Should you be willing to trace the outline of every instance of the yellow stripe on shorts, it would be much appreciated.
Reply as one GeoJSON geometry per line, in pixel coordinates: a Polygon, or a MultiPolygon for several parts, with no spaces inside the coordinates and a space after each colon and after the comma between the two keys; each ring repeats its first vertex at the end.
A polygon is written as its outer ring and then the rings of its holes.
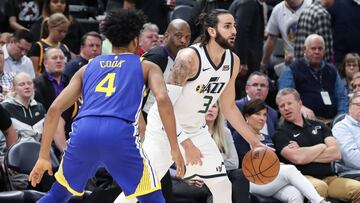
{"type": "Polygon", "coordinates": [[[130,199],[135,197],[143,195],[148,194],[157,190],[159,190],[161,189],[161,185],[159,179],[156,177],[153,177],[150,171],[149,172],[149,167],[146,161],[147,160],[143,160],[144,169],[143,170],[143,174],[139,183],[134,193],[126,197],[126,199],[130,199]],[[154,184],[152,180],[153,178],[157,181],[154,187],[154,184]]]}
{"type": "Polygon", "coordinates": [[[78,192],[71,188],[66,179],[63,173],[63,169],[62,168],[63,163],[61,160],[60,166],[58,170],[55,174],[55,177],[58,182],[63,186],[71,193],[76,196],[81,196],[85,193],[83,192],[78,192]]]}

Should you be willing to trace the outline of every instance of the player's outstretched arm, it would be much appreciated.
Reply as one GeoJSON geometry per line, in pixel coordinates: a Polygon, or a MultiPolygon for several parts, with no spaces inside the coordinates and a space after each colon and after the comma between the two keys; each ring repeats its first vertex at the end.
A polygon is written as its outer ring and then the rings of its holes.
{"type": "Polygon", "coordinates": [[[156,99],[160,117],[162,121],[165,130],[168,137],[171,149],[171,154],[177,168],[177,177],[184,177],[185,169],[184,160],[180,152],[177,140],[176,129],[175,117],[172,104],[168,95],[166,87],[163,79],[163,75],[161,69],[155,64],[149,61],[143,60],[142,64],[144,71],[147,76],[148,85],[150,89],[153,93],[156,99]]]}
{"type": "Polygon", "coordinates": [[[52,168],[50,158],[50,150],[52,141],[58,125],[61,114],[68,108],[75,103],[81,94],[82,82],[82,78],[85,67],[83,67],[75,74],[69,84],[60,94],[55,100],[50,107],[46,115],[43,132],[40,151],[38,160],[35,165],[28,178],[31,183],[31,185],[35,187],[41,180],[44,173],[47,169],[49,175],[52,175],[52,168]]]}
{"type": "Polygon", "coordinates": [[[263,145],[250,129],[246,123],[243,116],[236,105],[235,100],[235,82],[238,71],[239,73],[240,62],[239,58],[234,54],[234,62],[233,73],[231,78],[228,84],[224,90],[220,98],[220,103],[222,111],[225,117],[230,123],[237,132],[239,132],[250,145],[251,147],[262,146],[264,146],[263,145]]]}

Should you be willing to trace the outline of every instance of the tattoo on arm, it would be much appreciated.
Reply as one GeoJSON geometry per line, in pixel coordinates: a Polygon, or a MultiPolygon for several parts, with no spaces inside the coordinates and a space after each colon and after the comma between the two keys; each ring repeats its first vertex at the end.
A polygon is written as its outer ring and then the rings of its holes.
{"type": "Polygon", "coordinates": [[[188,79],[189,79],[191,75],[191,71],[190,66],[191,68],[191,61],[188,59],[183,58],[185,57],[178,57],[175,59],[174,66],[174,67],[172,71],[171,76],[169,80],[169,83],[180,86],[183,86],[188,79]]]}

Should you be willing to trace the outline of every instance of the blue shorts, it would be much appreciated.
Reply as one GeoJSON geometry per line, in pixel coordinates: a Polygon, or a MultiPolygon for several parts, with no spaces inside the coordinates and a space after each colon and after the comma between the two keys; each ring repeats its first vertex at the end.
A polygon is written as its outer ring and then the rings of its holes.
{"type": "Polygon", "coordinates": [[[64,154],[59,169],[55,175],[56,180],[73,194],[79,196],[83,194],[84,188],[89,178],[95,175],[96,170],[100,167],[105,167],[122,189],[126,196],[130,198],[146,194],[160,189],[160,184],[150,163],[145,157],[138,141],[138,137],[135,134],[135,128],[132,124],[120,119],[112,117],[84,117],[74,122],[72,128],[71,137],[64,154]]]}

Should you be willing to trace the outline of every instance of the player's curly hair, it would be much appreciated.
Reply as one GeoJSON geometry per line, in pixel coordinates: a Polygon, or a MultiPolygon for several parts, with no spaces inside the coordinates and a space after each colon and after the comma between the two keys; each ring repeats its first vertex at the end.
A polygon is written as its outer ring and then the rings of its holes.
{"type": "Polygon", "coordinates": [[[107,37],[114,47],[121,47],[126,46],[136,37],[138,37],[143,25],[146,21],[145,20],[145,15],[141,11],[137,11],[130,9],[121,9],[110,12],[105,19],[103,27],[103,34],[107,37]]]}

